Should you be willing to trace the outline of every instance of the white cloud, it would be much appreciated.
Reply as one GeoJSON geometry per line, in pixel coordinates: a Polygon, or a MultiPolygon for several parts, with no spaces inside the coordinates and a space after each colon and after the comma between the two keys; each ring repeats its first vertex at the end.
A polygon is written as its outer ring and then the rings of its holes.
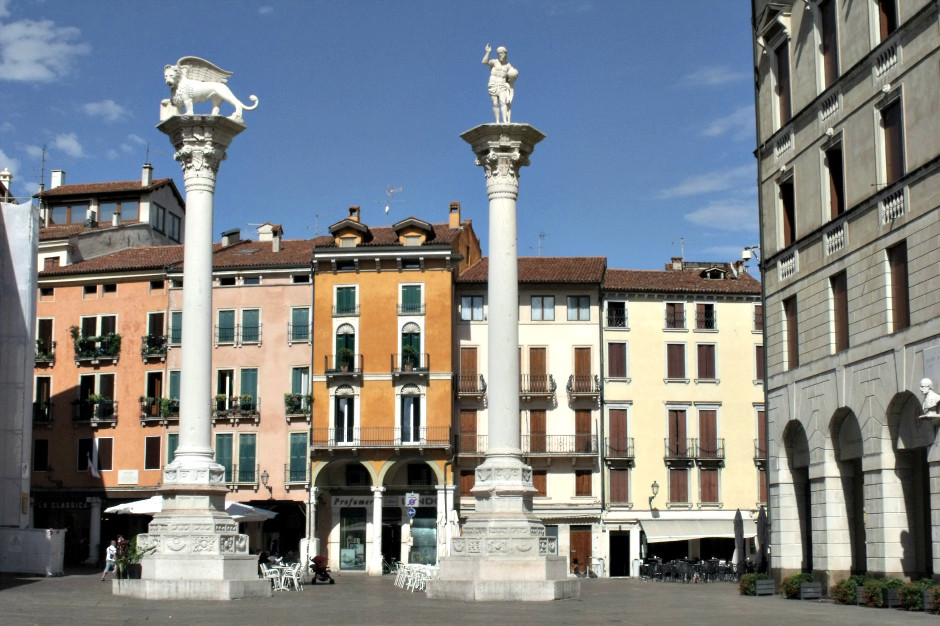
{"type": "Polygon", "coordinates": [[[128,135],[128,142],[141,146],[148,144],[146,140],[138,135],[132,133],[128,135]]]}
{"type": "Polygon", "coordinates": [[[264,5],[258,8],[260,9],[258,10],[259,14],[263,15],[272,14],[275,8],[269,5],[264,5]]]}
{"type": "Polygon", "coordinates": [[[92,117],[99,117],[112,122],[121,120],[128,115],[127,110],[117,103],[109,99],[98,102],[88,103],[82,105],[82,109],[85,114],[92,117]]]}
{"type": "Polygon", "coordinates": [[[9,9],[8,8],[10,0],[0,0],[0,18],[7,17],[10,15],[9,9]]]}
{"type": "Polygon", "coordinates": [[[23,149],[29,157],[36,159],[42,158],[43,152],[43,147],[35,145],[28,145],[23,149]]]}
{"type": "MultiPolygon", "coordinates": [[[[76,27],[58,26],[50,20],[20,20],[8,23],[0,23],[0,80],[27,82],[50,82],[65,75],[69,70],[75,57],[89,52],[90,46],[86,43],[79,41],[80,31],[76,27]]],[[[7,11],[5,4],[0,6],[0,11],[7,11]]]]}
{"type": "Polygon", "coordinates": [[[685,215],[685,220],[700,226],[718,230],[728,231],[757,232],[758,228],[758,212],[756,200],[750,202],[737,199],[713,200],[706,205],[685,215]]]}
{"type": "Polygon", "coordinates": [[[0,132],[10,132],[15,130],[15,126],[10,122],[5,120],[0,123],[0,132]]]}
{"type": "Polygon", "coordinates": [[[753,106],[745,106],[739,108],[727,116],[713,120],[707,124],[701,134],[707,137],[717,137],[727,135],[736,140],[746,140],[753,137],[755,130],[755,119],[753,106]]]}
{"type": "Polygon", "coordinates": [[[682,87],[703,86],[718,86],[732,83],[747,79],[748,73],[733,69],[727,66],[706,66],[682,77],[679,80],[678,86],[682,87]]]}
{"type": "Polygon", "coordinates": [[[676,186],[662,191],[659,195],[660,198],[670,198],[691,196],[719,191],[723,191],[752,183],[756,184],[756,165],[748,165],[724,170],[720,170],[686,178],[676,186]]]}
{"type": "Polygon", "coordinates": [[[112,149],[108,149],[105,154],[105,157],[110,160],[114,160],[119,158],[120,156],[118,152],[116,150],[112,149]]]}
{"type": "Polygon", "coordinates": [[[63,133],[56,136],[53,140],[51,145],[55,148],[74,158],[80,158],[85,156],[84,150],[81,145],[75,133],[63,133]]]}
{"type": "MultiPolygon", "coordinates": [[[[5,168],[15,175],[20,174],[20,163],[18,159],[8,155],[0,148],[0,171],[5,168]]],[[[2,9],[2,3],[0,5],[0,9],[2,9]]]]}

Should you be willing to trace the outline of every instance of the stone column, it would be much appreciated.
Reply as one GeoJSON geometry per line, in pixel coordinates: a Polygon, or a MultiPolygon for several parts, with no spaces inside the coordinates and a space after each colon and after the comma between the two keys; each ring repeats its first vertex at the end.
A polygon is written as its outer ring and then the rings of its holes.
{"type": "Polygon", "coordinates": [[[372,487],[373,499],[373,518],[372,523],[373,533],[372,540],[371,557],[368,562],[368,573],[372,575],[377,575],[381,576],[383,572],[382,563],[382,528],[383,506],[383,494],[386,487],[372,487]]]}
{"type": "Polygon", "coordinates": [[[89,551],[86,563],[91,564],[96,564],[101,557],[101,513],[102,499],[98,497],[86,497],[86,501],[89,505],[90,510],[89,545],[89,551]]]}
{"type": "Polygon", "coordinates": [[[460,135],[470,144],[478,164],[484,169],[489,206],[488,333],[488,448],[484,462],[476,468],[473,492],[477,505],[463,528],[463,535],[453,539],[451,556],[440,559],[440,579],[427,583],[428,597],[461,600],[549,600],[579,596],[579,581],[567,579],[567,560],[557,555],[557,542],[545,535],[544,525],[533,513],[532,500],[534,492],[531,468],[523,464],[520,443],[518,374],[518,261],[516,237],[516,205],[521,167],[528,165],[534,146],[546,136],[528,124],[484,124],[460,135]]]}
{"type": "Polygon", "coordinates": [[[314,557],[319,555],[319,539],[317,533],[316,517],[317,513],[317,498],[321,488],[311,486],[308,501],[307,526],[308,550],[308,558],[314,557]]]}
{"type": "Polygon", "coordinates": [[[147,534],[138,535],[138,547],[155,549],[143,562],[142,581],[115,581],[114,593],[150,599],[223,599],[270,596],[270,584],[257,577],[256,558],[248,553],[248,537],[238,533],[238,524],[223,510],[227,491],[223,467],[214,461],[212,452],[210,399],[212,394],[212,263],[214,194],[219,167],[233,138],[245,129],[244,123],[215,115],[173,115],[156,127],[168,135],[176,151],[173,158],[181,163],[186,191],[182,349],[179,444],[174,461],[164,468],[162,493],[164,500],[163,511],[153,517],[147,534]]]}

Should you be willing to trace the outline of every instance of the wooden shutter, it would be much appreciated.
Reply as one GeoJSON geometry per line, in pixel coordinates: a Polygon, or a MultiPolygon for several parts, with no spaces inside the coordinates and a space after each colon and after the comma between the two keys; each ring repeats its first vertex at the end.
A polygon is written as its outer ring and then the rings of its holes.
{"type": "Polygon", "coordinates": [[[775,49],[776,67],[778,110],[779,122],[781,126],[789,121],[791,117],[790,88],[790,66],[788,41],[785,41],[775,49]]]}
{"type": "Polygon", "coordinates": [[[795,369],[799,364],[798,329],[798,324],[796,298],[793,296],[783,301],[784,314],[786,322],[787,364],[788,369],[795,369]]]}
{"type": "Polygon", "coordinates": [[[575,496],[592,496],[592,470],[575,470],[575,496]]]}
{"type": "Polygon", "coordinates": [[[718,492],[718,469],[714,468],[703,468],[699,470],[700,482],[700,501],[703,503],[716,503],[719,501],[718,492]]]}
{"type": "Polygon", "coordinates": [[[578,452],[592,452],[591,437],[591,410],[581,409],[576,409],[575,414],[575,450],[578,452]]]}
{"type": "Polygon", "coordinates": [[[780,183],[779,188],[782,212],[783,232],[783,240],[784,246],[788,246],[794,243],[796,235],[795,226],[795,204],[794,189],[792,180],[788,180],[780,183]]]}
{"type": "Polygon", "coordinates": [[[767,474],[765,469],[758,469],[759,491],[759,501],[766,503],[767,501],[767,474]]]}
{"type": "Polygon", "coordinates": [[[755,364],[756,380],[763,380],[764,376],[764,345],[756,345],[755,348],[755,364]]]}
{"type": "Polygon", "coordinates": [[[901,102],[899,98],[882,109],[882,117],[884,140],[884,148],[886,184],[890,185],[900,179],[904,172],[903,151],[903,136],[901,102]]]}
{"type": "Polygon", "coordinates": [[[628,489],[629,481],[629,469],[625,468],[611,468],[609,471],[610,497],[611,503],[629,503],[629,493],[628,489]]]}
{"type": "Polygon", "coordinates": [[[587,347],[579,347],[575,349],[575,376],[585,376],[590,377],[591,371],[591,348],[587,347]]]}
{"type": "Polygon", "coordinates": [[[547,474],[546,470],[533,470],[532,474],[533,484],[537,492],[535,496],[545,497],[547,493],[547,474]]]}
{"type": "Polygon", "coordinates": [[[824,85],[827,89],[838,77],[838,61],[839,57],[837,31],[837,14],[834,0],[821,0],[819,7],[821,18],[822,42],[822,51],[824,70],[824,85]]]}
{"type": "Polygon", "coordinates": [[[688,502],[688,469],[670,469],[669,472],[670,485],[669,502],[688,502]]]}
{"type": "Polygon", "coordinates": [[[478,450],[477,441],[478,441],[477,432],[477,410],[461,409],[460,414],[460,447],[462,452],[477,452],[483,450],[478,450]]]}
{"type": "Polygon", "coordinates": [[[699,410],[699,455],[704,458],[717,458],[717,418],[715,410],[699,410]]]}
{"type": "Polygon", "coordinates": [[[684,344],[667,344],[667,378],[674,379],[685,379],[685,348],[684,344]]]}
{"type": "MultiPolygon", "coordinates": [[[[97,456],[97,469],[104,470],[113,470],[113,438],[99,438],[96,439],[98,451],[97,456]]],[[[94,455],[92,457],[94,461],[94,455]]]]}
{"type": "Polygon", "coordinates": [[[627,429],[627,413],[626,409],[611,409],[609,412],[609,453],[615,455],[624,455],[628,452],[627,429]]]}
{"type": "Polygon", "coordinates": [[[892,32],[897,29],[897,17],[896,0],[878,0],[880,32],[880,41],[884,41],[892,32]]]}
{"type": "Polygon", "coordinates": [[[703,379],[716,379],[715,358],[715,346],[712,344],[698,344],[697,349],[698,373],[698,378],[703,379]]]}
{"type": "Polygon", "coordinates": [[[669,451],[672,456],[685,456],[687,451],[686,428],[686,414],[685,410],[677,409],[672,409],[668,411],[668,425],[669,451]]]}
{"type": "Polygon", "coordinates": [[[148,334],[159,335],[164,333],[164,313],[159,312],[157,313],[151,313],[148,317],[148,334]]]}
{"type": "Polygon", "coordinates": [[[474,470],[461,470],[460,475],[460,496],[470,496],[472,495],[470,491],[475,484],[475,474],[474,470]]]}
{"type": "Polygon", "coordinates": [[[626,344],[619,342],[608,343],[608,375],[612,378],[626,378],[626,344]]]}
{"type": "Polygon", "coordinates": [[[841,147],[835,147],[825,152],[828,172],[829,173],[830,201],[830,219],[834,219],[840,215],[845,211],[844,190],[843,158],[841,147]]]}
{"type": "Polygon", "coordinates": [[[767,457],[766,438],[766,426],[765,411],[759,410],[757,414],[757,448],[756,453],[759,452],[758,456],[765,458],[767,457]]]}
{"type": "Polygon", "coordinates": [[[530,410],[530,452],[546,452],[546,410],[530,410]]]}
{"type": "Polygon", "coordinates": [[[835,332],[835,350],[838,352],[847,349],[849,345],[847,283],[845,272],[841,272],[830,278],[833,301],[833,312],[835,332]]]}
{"type": "Polygon", "coordinates": [[[544,392],[548,390],[547,380],[546,347],[529,347],[529,364],[530,390],[534,392],[544,392]]]}
{"type": "Polygon", "coordinates": [[[888,249],[888,257],[890,269],[893,332],[900,331],[910,326],[909,288],[908,284],[907,255],[906,242],[902,242],[888,249]]]}

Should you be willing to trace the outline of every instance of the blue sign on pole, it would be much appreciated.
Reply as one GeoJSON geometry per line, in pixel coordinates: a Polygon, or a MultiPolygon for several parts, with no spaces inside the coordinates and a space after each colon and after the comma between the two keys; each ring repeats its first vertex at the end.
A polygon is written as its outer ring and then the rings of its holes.
{"type": "Polygon", "coordinates": [[[414,517],[416,512],[414,508],[412,507],[413,508],[409,508],[408,507],[407,514],[409,518],[413,518],[414,517]]]}

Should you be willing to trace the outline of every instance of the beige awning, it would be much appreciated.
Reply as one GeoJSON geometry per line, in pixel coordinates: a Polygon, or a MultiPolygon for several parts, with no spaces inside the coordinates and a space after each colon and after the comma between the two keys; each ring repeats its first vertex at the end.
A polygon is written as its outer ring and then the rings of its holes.
{"type": "MultiPolygon", "coordinates": [[[[656,520],[642,520],[640,523],[646,535],[647,543],[652,543],[707,538],[734,538],[733,520],[695,519],[673,519],[665,520],[660,519],[656,520]]],[[[744,538],[756,536],[756,525],[753,521],[744,520],[744,538]]]]}

